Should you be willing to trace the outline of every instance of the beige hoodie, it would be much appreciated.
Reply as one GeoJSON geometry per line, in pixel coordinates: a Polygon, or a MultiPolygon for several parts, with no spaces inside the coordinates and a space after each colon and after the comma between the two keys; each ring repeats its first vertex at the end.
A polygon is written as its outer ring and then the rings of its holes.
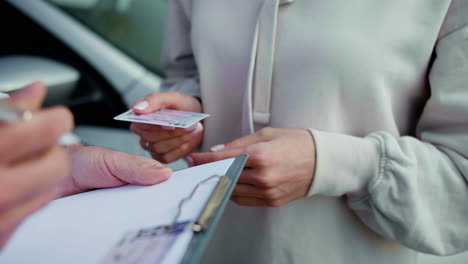
{"type": "Polygon", "coordinates": [[[225,143],[265,126],[309,129],[315,138],[317,150],[317,168],[309,196],[278,208],[248,208],[232,204],[227,208],[203,263],[362,263],[417,263],[417,253],[407,248],[438,254],[452,254],[468,248],[468,105],[468,0],[401,0],[387,1],[289,0],[169,0],[168,21],[163,63],[168,76],[162,88],[202,97],[204,111],[212,115],[205,122],[204,151],[216,144],[225,143]]]}

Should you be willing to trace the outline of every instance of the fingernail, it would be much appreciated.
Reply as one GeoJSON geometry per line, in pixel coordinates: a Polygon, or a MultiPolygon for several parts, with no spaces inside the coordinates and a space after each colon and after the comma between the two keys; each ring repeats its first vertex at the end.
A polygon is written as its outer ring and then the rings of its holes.
{"type": "Polygon", "coordinates": [[[196,135],[202,132],[203,130],[203,126],[199,121],[195,126],[194,124],[191,128],[193,129],[188,130],[186,130],[190,132],[194,135],[196,135]]]}
{"type": "Polygon", "coordinates": [[[167,126],[162,126],[161,125],[162,129],[167,130],[175,130],[175,127],[167,126]]]}
{"type": "Polygon", "coordinates": [[[80,140],[81,141],[79,137],[72,133],[66,133],[59,138],[57,142],[59,145],[66,146],[70,146],[80,144],[80,140]]]}
{"type": "Polygon", "coordinates": [[[216,152],[221,150],[225,148],[225,145],[223,144],[218,144],[220,145],[216,145],[210,148],[212,149],[209,149],[213,152],[216,152]]]}
{"type": "Polygon", "coordinates": [[[187,132],[191,132],[197,129],[197,127],[198,123],[196,124],[195,124],[187,128],[185,128],[186,133],[187,132]]]}
{"type": "Polygon", "coordinates": [[[199,122],[198,121],[196,128],[192,133],[194,135],[196,135],[202,132],[203,130],[203,125],[199,122]]]}
{"type": "Polygon", "coordinates": [[[188,156],[187,155],[186,159],[188,167],[192,167],[194,166],[194,162],[192,157],[188,156]]]}
{"type": "Polygon", "coordinates": [[[155,168],[162,168],[166,167],[162,164],[158,162],[154,163],[152,167],[155,168]]]}
{"type": "Polygon", "coordinates": [[[150,104],[146,101],[142,101],[140,102],[133,107],[133,109],[139,110],[143,110],[146,109],[149,105],[150,104]]]}

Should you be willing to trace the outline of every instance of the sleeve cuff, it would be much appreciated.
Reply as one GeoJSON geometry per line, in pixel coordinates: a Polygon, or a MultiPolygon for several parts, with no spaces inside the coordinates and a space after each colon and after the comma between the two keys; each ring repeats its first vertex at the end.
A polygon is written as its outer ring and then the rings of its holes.
{"type": "Polygon", "coordinates": [[[307,196],[317,195],[332,196],[339,196],[347,194],[357,199],[368,194],[368,187],[370,182],[375,180],[379,177],[381,160],[380,140],[371,136],[363,138],[308,129],[314,138],[316,150],[316,165],[314,178],[307,196]]]}

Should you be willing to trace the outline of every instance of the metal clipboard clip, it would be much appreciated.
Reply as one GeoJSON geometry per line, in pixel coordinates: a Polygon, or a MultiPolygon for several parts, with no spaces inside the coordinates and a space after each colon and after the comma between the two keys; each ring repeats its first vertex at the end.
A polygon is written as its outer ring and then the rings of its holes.
{"type": "Polygon", "coordinates": [[[199,188],[201,186],[207,183],[213,179],[220,178],[216,186],[211,195],[200,214],[195,222],[192,226],[192,230],[195,232],[202,232],[208,228],[211,220],[219,206],[229,189],[230,185],[232,181],[226,176],[214,175],[198,183],[189,196],[181,200],[178,207],[177,213],[172,223],[169,227],[170,230],[175,230],[177,226],[178,221],[185,203],[191,200],[199,188]]]}

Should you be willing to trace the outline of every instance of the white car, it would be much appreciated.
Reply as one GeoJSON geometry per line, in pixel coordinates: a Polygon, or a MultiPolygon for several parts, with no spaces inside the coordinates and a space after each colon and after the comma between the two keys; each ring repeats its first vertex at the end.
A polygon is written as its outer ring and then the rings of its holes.
{"type": "MultiPolygon", "coordinates": [[[[135,154],[150,156],[139,147],[137,137],[128,131],[129,123],[113,120],[114,116],[126,110],[131,103],[151,92],[158,91],[162,76],[160,64],[160,55],[165,19],[166,0],[13,0],[0,2],[0,24],[3,36],[0,45],[0,92],[6,92],[17,89],[34,80],[41,80],[46,83],[50,90],[45,105],[63,104],[69,107],[74,114],[77,127],[75,131],[86,143],[112,148],[135,154]]],[[[180,161],[169,165],[176,169],[185,165],[180,161]]]]}
{"type": "MultiPolygon", "coordinates": [[[[0,45],[0,91],[14,89],[36,77],[44,78],[51,89],[47,104],[65,104],[71,108],[75,116],[77,127],[76,132],[88,143],[109,147],[136,154],[148,155],[139,148],[136,137],[127,132],[128,124],[112,120],[114,116],[127,109],[129,104],[149,93],[158,90],[162,76],[160,65],[160,53],[164,28],[167,0],[0,0],[0,14],[2,38],[0,45]]],[[[468,264],[468,254],[462,254],[451,257],[435,257],[421,254],[419,263],[424,264],[468,264]]]]}

